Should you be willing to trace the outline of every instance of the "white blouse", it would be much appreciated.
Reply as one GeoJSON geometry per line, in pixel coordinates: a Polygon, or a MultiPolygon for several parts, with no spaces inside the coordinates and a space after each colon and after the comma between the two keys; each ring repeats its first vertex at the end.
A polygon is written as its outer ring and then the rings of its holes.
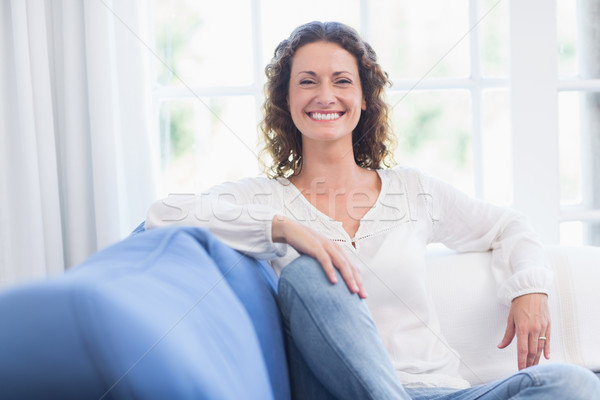
{"type": "Polygon", "coordinates": [[[498,298],[507,305],[516,297],[530,293],[548,293],[552,277],[543,249],[532,230],[523,217],[511,210],[497,207],[469,197],[446,183],[409,168],[378,170],[382,183],[378,200],[364,216],[354,237],[350,238],[341,223],[332,219],[315,208],[296,187],[286,179],[248,178],[219,185],[202,194],[171,196],[154,204],[149,211],[146,222],[147,228],[176,224],[208,227],[210,231],[230,246],[248,255],[269,260],[277,274],[299,254],[287,245],[272,242],[271,229],[273,217],[281,214],[301,222],[341,245],[361,272],[364,286],[369,296],[366,302],[400,379],[404,385],[462,388],[470,386],[458,373],[459,357],[442,336],[436,311],[427,289],[425,247],[431,243],[442,243],[452,249],[463,252],[492,250],[492,269],[498,285],[498,298]]]}

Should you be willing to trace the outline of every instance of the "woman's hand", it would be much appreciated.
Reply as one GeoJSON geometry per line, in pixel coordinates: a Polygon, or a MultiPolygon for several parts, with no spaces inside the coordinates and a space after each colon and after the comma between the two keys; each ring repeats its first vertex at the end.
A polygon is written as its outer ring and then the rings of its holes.
{"type": "Polygon", "coordinates": [[[363,287],[360,275],[360,271],[353,266],[343,249],[336,243],[328,239],[311,229],[300,223],[283,216],[277,215],[273,218],[272,227],[272,238],[274,242],[280,242],[287,243],[300,253],[314,257],[321,265],[331,283],[335,284],[337,280],[335,272],[335,268],[337,268],[352,293],[357,293],[363,299],[367,297],[366,292],[363,287]]]}
{"type": "Polygon", "coordinates": [[[516,332],[517,340],[518,364],[518,370],[538,364],[543,350],[546,359],[550,359],[550,338],[551,332],[550,325],[550,315],[547,300],[547,295],[539,293],[532,293],[515,298],[512,302],[508,318],[507,326],[505,334],[498,347],[502,349],[508,346],[512,341],[516,332]]]}

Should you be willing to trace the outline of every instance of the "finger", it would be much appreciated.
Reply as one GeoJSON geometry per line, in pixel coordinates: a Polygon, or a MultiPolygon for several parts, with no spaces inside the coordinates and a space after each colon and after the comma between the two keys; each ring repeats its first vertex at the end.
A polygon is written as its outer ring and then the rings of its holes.
{"type": "Polygon", "coordinates": [[[512,324],[512,319],[509,315],[509,322],[507,322],[507,325],[504,336],[500,343],[499,343],[497,347],[501,349],[506,348],[512,341],[515,335],[515,326],[513,322],[512,324]]]}
{"type": "Polygon", "coordinates": [[[361,271],[356,267],[354,265],[348,258],[347,261],[349,265],[352,272],[357,289],[358,289],[356,293],[358,294],[360,298],[365,299],[367,296],[367,294],[362,281],[361,271]]]}
{"type": "Polygon", "coordinates": [[[354,269],[341,252],[341,250],[335,249],[332,253],[334,265],[338,270],[352,293],[356,293],[360,290],[355,279],[354,269]]]}
{"type": "Polygon", "coordinates": [[[544,356],[546,359],[550,359],[550,352],[551,332],[551,322],[552,321],[548,320],[545,336],[547,339],[545,340],[544,347],[544,356]]]}
{"type": "Polygon", "coordinates": [[[366,299],[368,296],[366,290],[363,285],[361,274],[359,269],[355,268],[355,276],[357,284],[359,289],[358,294],[362,299],[366,299]]]}
{"type": "Polygon", "coordinates": [[[340,255],[344,259],[345,263],[348,267],[349,272],[352,274],[353,279],[356,289],[356,293],[358,293],[361,298],[366,298],[366,292],[363,285],[362,280],[361,271],[355,266],[342,248],[338,246],[338,250],[340,255]]]}
{"type": "Polygon", "coordinates": [[[528,337],[527,360],[526,368],[536,364],[535,363],[536,357],[538,357],[538,353],[540,350],[538,346],[540,341],[539,338],[541,335],[536,331],[529,334],[528,337]]]}
{"type": "Polygon", "coordinates": [[[517,344],[518,366],[519,370],[526,368],[528,363],[529,347],[529,334],[517,331],[517,344]]]}
{"type": "Polygon", "coordinates": [[[550,343],[551,333],[550,322],[548,322],[548,326],[546,330],[546,334],[545,335],[547,339],[545,340],[544,347],[544,355],[546,359],[550,359],[550,343]]]}
{"type": "Polygon", "coordinates": [[[315,257],[322,267],[328,279],[332,284],[336,284],[338,280],[336,275],[335,268],[333,264],[330,256],[327,252],[323,250],[317,255],[315,257]]]}
{"type": "Polygon", "coordinates": [[[540,339],[538,337],[537,344],[537,348],[535,357],[532,365],[538,365],[539,363],[540,358],[544,348],[546,340],[540,339]]]}

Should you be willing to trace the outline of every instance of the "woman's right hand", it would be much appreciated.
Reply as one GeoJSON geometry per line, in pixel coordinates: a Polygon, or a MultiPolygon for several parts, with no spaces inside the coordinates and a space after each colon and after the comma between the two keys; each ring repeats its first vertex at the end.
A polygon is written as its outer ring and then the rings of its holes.
{"type": "Polygon", "coordinates": [[[321,265],[331,283],[337,283],[337,278],[335,272],[335,268],[337,268],[352,293],[356,293],[363,299],[367,297],[367,293],[363,287],[359,270],[353,266],[343,249],[337,243],[333,242],[310,228],[296,221],[280,215],[276,215],[273,219],[272,224],[272,238],[273,242],[287,243],[300,253],[311,256],[317,260],[321,265]]]}

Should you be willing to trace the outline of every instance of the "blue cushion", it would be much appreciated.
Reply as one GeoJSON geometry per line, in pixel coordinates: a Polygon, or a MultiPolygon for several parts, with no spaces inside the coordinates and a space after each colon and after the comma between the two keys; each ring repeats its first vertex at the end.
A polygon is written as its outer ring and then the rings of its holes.
{"type": "Polygon", "coordinates": [[[273,269],[268,263],[245,257],[228,247],[213,236],[205,235],[200,240],[208,253],[216,263],[231,288],[243,304],[252,322],[260,344],[274,394],[277,399],[289,398],[289,378],[285,354],[285,350],[282,324],[278,307],[276,303],[277,277],[273,269]]]}
{"type": "Polygon", "coordinates": [[[273,273],[267,265],[233,251],[201,228],[163,228],[134,235],[90,257],[87,261],[60,277],[19,287],[0,294],[0,377],[3,398],[126,398],[163,399],[168,398],[251,399],[289,398],[289,384],[279,315],[273,295],[273,273]]]}

